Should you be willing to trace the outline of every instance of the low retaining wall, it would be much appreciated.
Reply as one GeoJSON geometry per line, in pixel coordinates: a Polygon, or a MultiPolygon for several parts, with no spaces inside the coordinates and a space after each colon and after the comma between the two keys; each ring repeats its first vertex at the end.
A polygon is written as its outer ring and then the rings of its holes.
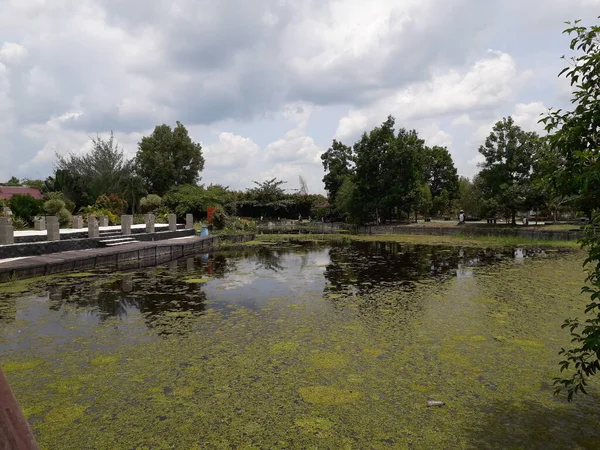
{"type": "MultiPolygon", "coordinates": [[[[10,244],[0,246],[0,259],[42,255],[54,253],[95,248],[100,248],[100,241],[112,238],[119,237],[119,234],[114,236],[101,236],[97,238],[68,239],[57,241],[31,242],[10,244]]],[[[139,233],[135,234],[135,239],[142,241],[155,241],[193,235],[195,234],[195,230],[191,229],[186,230],[168,231],[152,233],[139,233]]]]}
{"type": "MultiPolygon", "coordinates": [[[[182,257],[204,252],[210,252],[217,249],[220,239],[226,236],[211,235],[206,237],[199,237],[178,241],[166,241],[150,240],[129,244],[121,248],[117,247],[107,248],[92,248],[12,261],[0,264],[0,283],[14,279],[18,280],[73,271],[84,271],[103,266],[115,266],[117,270],[128,270],[162,264],[182,257]]],[[[245,242],[255,239],[255,234],[246,235],[231,235],[226,238],[237,242],[245,242]]],[[[177,237],[184,235],[193,235],[194,230],[185,230],[177,232],[156,233],[153,235],[178,233],[177,237]]]]}
{"type": "Polygon", "coordinates": [[[365,226],[357,228],[357,234],[394,234],[417,235],[454,236],[460,235],[465,236],[509,237],[516,237],[535,240],[577,241],[582,235],[583,231],[553,231],[538,229],[516,229],[512,228],[508,229],[480,227],[459,226],[455,227],[426,227],[404,226],[365,226]]]}
{"type": "MultiPolygon", "coordinates": [[[[28,235],[24,236],[14,235],[14,242],[17,243],[44,242],[48,240],[45,231],[43,235],[28,235]]],[[[65,233],[60,233],[60,241],[79,239],[88,239],[88,229],[84,229],[81,231],[65,233]]],[[[110,237],[117,237],[121,236],[121,230],[100,230],[100,238],[106,239],[110,237]]],[[[143,228],[131,228],[131,234],[133,235],[146,234],[146,227],[143,228]]],[[[168,230],[168,225],[160,224],[156,224],[155,226],[157,230],[168,230]]],[[[184,224],[177,224],[178,231],[184,229],[184,224]]]]}

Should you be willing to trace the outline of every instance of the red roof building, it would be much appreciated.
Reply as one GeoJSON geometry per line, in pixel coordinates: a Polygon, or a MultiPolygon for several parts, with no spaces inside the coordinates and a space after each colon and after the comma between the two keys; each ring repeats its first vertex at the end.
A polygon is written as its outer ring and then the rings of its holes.
{"type": "Polygon", "coordinates": [[[4,199],[8,200],[15,194],[29,195],[36,199],[41,199],[42,197],[41,193],[39,189],[26,187],[6,186],[0,186],[0,199],[4,199]]]}

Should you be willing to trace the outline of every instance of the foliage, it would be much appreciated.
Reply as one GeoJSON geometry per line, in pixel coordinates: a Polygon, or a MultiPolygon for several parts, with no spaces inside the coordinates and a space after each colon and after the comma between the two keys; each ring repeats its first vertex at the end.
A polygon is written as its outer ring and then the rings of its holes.
{"type": "Polygon", "coordinates": [[[423,157],[423,181],[429,185],[433,203],[437,197],[444,197],[443,201],[438,200],[439,207],[443,208],[458,196],[458,174],[451,156],[446,147],[436,146],[424,148],[423,157]]]}
{"type": "Polygon", "coordinates": [[[467,177],[460,177],[458,182],[459,188],[458,207],[455,209],[463,209],[467,218],[478,218],[482,217],[481,210],[480,191],[478,187],[478,177],[476,176],[472,182],[467,177]]]}
{"type": "Polygon", "coordinates": [[[16,194],[11,197],[8,204],[14,216],[19,218],[27,224],[31,224],[34,218],[39,215],[42,210],[42,202],[29,195],[16,194]]]}
{"type": "Polygon", "coordinates": [[[150,194],[140,200],[139,206],[142,213],[148,213],[152,212],[156,210],[162,206],[163,202],[161,197],[155,194],[150,194]]]}
{"type": "Polygon", "coordinates": [[[224,209],[221,205],[217,205],[213,213],[212,218],[212,223],[213,227],[217,230],[221,230],[225,228],[229,219],[229,218],[224,209]]]}
{"type": "Polygon", "coordinates": [[[419,213],[426,217],[430,215],[433,205],[432,193],[429,184],[424,184],[419,187],[419,194],[417,210],[419,213]]]}
{"type": "Polygon", "coordinates": [[[346,177],[338,191],[335,198],[335,203],[339,212],[340,212],[347,221],[352,222],[358,215],[355,208],[357,204],[355,200],[356,191],[356,187],[351,178],[352,177],[346,177]]]}
{"type": "Polygon", "coordinates": [[[13,176],[5,183],[3,184],[6,186],[21,186],[21,183],[19,179],[13,176]]]}
{"type": "Polygon", "coordinates": [[[323,166],[326,173],[323,179],[323,183],[328,194],[328,198],[331,203],[335,203],[336,196],[343,184],[345,179],[352,173],[351,165],[352,159],[352,149],[349,147],[334,139],[332,145],[321,157],[323,166]]]}
{"type": "Polygon", "coordinates": [[[95,209],[104,209],[109,211],[117,216],[121,216],[126,212],[127,208],[127,203],[125,200],[114,194],[108,195],[102,195],[98,197],[94,205],[95,209]]]}
{"type": "Polygon", "coordinates": [[[60,226],[68,226],[72,221],[72,214],[67,210],[66,205],[64,201],[57,198],[44,201],[43,208],[47,215],[56,216],[58,219],[60,226]]]}
{"type": "Polygon", "coordinates": [[[516,213],[521,209],[529,209],[535,201],[532,189],[533,173],[533,166],[539,152],[540,140],[536,133],[523,131],[520,127],[515,124],[511,116],[496,123],[484,144],[479,149],[479,153],[486,159],[481,165],[482,169],[479,174],[483,198],[487,203],[488,215],[492,215],[498,212],[505,212],[511,216],[513,225],[516,223],[516,213]]]}
{"type": "Polygon", "coordinates": [[[192,214],[196,217],[205,217],[207,208],[210,206],[220,205],[224,207],[231,204],[235,198],[235,194],[226,187],[212,184],[208,186],[200,185],[202,186],[186,185],[173,187],[162,199],[163,205],[181,217],[188,213],[192,214]]]}
{"type": "Polygon", "coordinates": [[[106,140],[99,137],[91,138],[93,147],[89,153],[78,155],[71,153],[66,156],[57,155],[56,169],[54,178],[47,180],[48,190],[60,191],[64,194],[65,198],[71,200],[78,206],[94,203],[100,195],[121,194],[128,179],[133,171],[133,162],[126,159],[123,152],[115,141],[112,131],[110,137],[106,140]]]}
{"type": "Polygon", "coordinates": [[[376,219],[390,220],[394,215],[407,214],[417,205],[419,194],[419,183],[421,176],[421,157],[425,142],[419,138],[416,130],[408,131],[400,128],[396,136],[394,131],[395,119],[390,115],[385,122],[368,133],[364,133],[362,137],[353,147],[356,166],[353,179],[356,189],[353,197],[356,203],[355,210],[360,213],[357,218],[361,223],[376,219]]]}
{"type": "Polygon", "coordinates": [[[54,216],[52,215],[57,215],[60,210],[64,208],[65,208],[65,203],[63,200],[55,199],[45,201],[43,207],[45,212],[49,215],[54,216]]]}
{"type": "MultiPolygon", "coordinates": [[[[110,225],[116,225],[120,224],[120,217],[115,214],[107,209],[98,208],[94,205],[90,206],[84,207],[79,210],[79,211],[85,221],[87,221],[89,216],[94,216],[98,217],[103,216],[107,216],[110,225]]],[[[143,219],[140,223],[144,223],[143,219]]]]}
{"type": "Polygon", "coordinates": [[[570,26],[563,32],[573,36],[569,48],[580,55],[569,59],[569,65],[560,72],[559,76],[565,75],[574,89],[571,102],[574,106],[571,111],[553,110],[541,120],[549,134],[548,143],[553,160],[554,169],[552,173],[553,180],[559,193],[567,197],[576,196],[577,207],[591,217],[592,212],[600,203],[600,154],[598,150],[600,138],[596,131],[600,121],[600,116],[598,112],[600,89],[598,82],[598,74],[600,70],[600,26],[585,27],[580,25],[580,20],[573,23],[567,22],[570,26]]]}
{"type": "Polygon", "coordinates": [[[139,149],[136,156],[137,168],[146,185],[147,191],[163,196],[174,187],[185,185],[193,185],[198,181],[199,172],[203,170],[204,162],[201,145],[192,141],[185,126],[178,121],[174,129],[165,124],[156,127],[150,136],[143,137],[139,145],[139,149]]]}
{"type": "Polygon", "coordinates": [[[22,230],[27,228],[29,224],[28,221],[21,217],[15,217],[14,214],[11,218],[12,225],[15,230],[22,230]]]}
{"type": "MultiPolygon", "coordinates": [[[[557,183],[561,188],[563,194],[577,194],[579,204],[586,208],[586,212],[593,213],[592,206],[600,204],[600,154],[598,150],[600,141],[597,131],[600,124],[600,86],[597,81],[600,70],[600,26],[583,27],[577,21],[566,28],[565,33],[574,36],[570,44],[570,50],[578,52],[579,56],[572,58],[570,66],[561,71],[569,80],[574,89],[572,100],[574,106],[572,111],[552,111],[542,120],[550,134],[548,138],[550,146],[563,163],[559,168],[567,171],[563,177],[558,176],[557,183]]],[[[589,250],[585,263],[588,268],[587,285],[583,288],[583,292],[590,295],[590,301],[585,309],[586,319],[582,323],[578,318],[566,320],[563,327],[570,330],[574,347],[560,350],[565,360],[560,362],[561,371],[571,370],[570,374],[563,378],[555,378],[556,393],[566,390],[569,401],[579,392],[586,393],[587,379],[600,371],[600,235],[598,231],[600,224],[600,213],[596,210],[593,219],[587,229],[581,244],[589,250]]]]}
{"type": "Polygon", "coordinates": [[[43,193],[45,188],[45,184],[44,180],[30,179],[25,179],[21,180],[21,185],[40,190],[43,193]]]}

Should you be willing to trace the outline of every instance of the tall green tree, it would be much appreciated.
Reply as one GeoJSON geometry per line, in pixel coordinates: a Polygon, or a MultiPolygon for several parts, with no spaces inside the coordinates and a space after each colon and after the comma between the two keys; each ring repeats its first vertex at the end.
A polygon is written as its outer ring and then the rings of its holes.
{"type": "Polygon", "coordinates": [[[480,146],[479,151],[485,159],[481,166],[480,176],[483,199],[489,205],[496,204],[511,217],[513,225],[515,224],[517,211],[530,208],[534,200],[532,189],[533,170],[540,146],[539,136],[533,132],[526,132],[514,123],[511,116],[504,118],[495,124],[490,134],[486,139],[484,145],[480,146]]]}
{"type": "Polygon", "coordinates": [[[423,157],[423,182],[430,187],[431,197],[431,210],[427,213],[438,214],[445,214],[451,209],[452,203],[458,196],[458,174],[451,156],[446,147],[436,146],[424,148],[423,157]]]}
{"type": "Polygon", "coordinates": [[[556,392],[566,391],[569,401],[579,392],[586,393],[587,379],[600,371],[600,235],[597,230],[600,225],[600,156],[600,85],[598,81],[600,74],[600,26],[587,27],[580,25],[580,21],[574,21],[564,32],[572,36],[570,49],[577,54],[569,60],[570,64],[560,74],[565,76],[571,83],[573,90],[571,102],[574,108],[568,111],[558,110],[552,111],[542,119],[549,134],[549,144],[556,154],[561,156],[565,169],[569,171],[561,180],[563,187],[568,187],[566,193],[575,193],[582,204],[587,205],[592,216],[592,221],[581,242],[589,252],[584,264],[588,269],[587,284],[583,287],[583,292],[590,295],[590,300],[585,309],[585,320],[569,319],[563,324],[563,328],[567,328],[571,331],[573,347],[560,350],[564,358],[560,363],[561,371],[568,371],[567,376],[555,378],[556,392]]]}
{"type": "Polygon", "coordinates": [[[53,182],[65,197],[79,206],[94,204],[97,197],[110,194],[121,195],[126,179],[130,176],[132,167],[131,163],[125,156],[123,150],[119,147],[112,132],[107,140],[99,136],[91,138],[93,146],[91,151],[82,155],[70,153],[65,156],[57,155],[57,161],[55,165],[55,174],[53,182]]]}
{"type": "Polygon", "coordinates": [[[353,147],[354,152],[355,172],[353,179],[356,190],[353,200],[358,203],[361,222],[390,219],[395,214],[403,213],[407,214],[417,206],[420,194],[419,190],[421,175],[421,157],[425,142],[419,138],[416,130],[408,131],[401,128],[396,135],[394,128],[396,120],[390,115],[385,122],[368,133],[364,133],[360,140],[353,147]]]}
{"type": "Polygon", "coordinates": [[[352,148],[345,145],[334,139],[331,147],[321,155],[322,164],[326,173],[323,179],[330,203],[335,204],[335,200],[338,192],[345,180],[352,172],[352,148]]]}
{"type": "Polygon", "coordinates": [[[203,170],[205,161],[202,152],[201,145],[192,141],[185,126],[178,121],[174,129],[165,124],[156,127],[150,136],[143,137],[139,144],[139,148],[136,157],[136,164],[138,172],[145,181],[147,190],[152,193],[162,196],[173,187],[188,184],[196,184],[199,179],[199,174],[203,170]]]}

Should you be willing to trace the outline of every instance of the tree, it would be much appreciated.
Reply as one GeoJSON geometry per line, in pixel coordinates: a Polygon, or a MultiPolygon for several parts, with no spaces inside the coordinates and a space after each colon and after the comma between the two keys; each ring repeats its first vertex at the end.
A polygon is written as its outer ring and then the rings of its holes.
{"type": "Polygon", "coordinates": [[[5,186],[15,186],[13,187],[21,186],[21,183],[19,179],[13,176],[5,183],[5,186]]]}
{"type": "Polygon", "coordinates": [[[559,76],[564,74],[573,87],[572,101],[573,109],[569,111],[553,110],[541,120],[549,133],[549,144],[562,159],[571,181],[562,180],[570,193],[575,193],[580,201],[588,207],[593,219],[580,243],[589,250],[584,264],[588,269],[587,285],[583,287],[583,292],[590,295],[590,301],[585,309],[586,319],[582,322],[578,318],[566,320],[562,328],[569,328],[572,338],[573,347],[568,349],[563,348],[560,353],[564,358],[560,365],[561,371],[570,371],[569,376],[555,378],[556,394],[566,390],[569,401],[579,392],[586,393],[587,379],[600,371],[600,236],[597,231],[600,226],[600,214],[598,210],[600,195],[600,138],[598,131],[600,124],[600,84],[598,80],[600,72],[600,26],[583,27],[576,20],[564,32],[573,36],[570,45],[570,50],[578,52],[579,56],[571,58],[570,65],[561,72],[559,76]]]}
{"type": "Polygon", "coordinates": [[[44,180],[30,179],[24,179],[21,181],[21,185],[24,186],[37,189],[44,192],[45,184],[44,180]]]}
{"type": "Polygon", "coordinates": [[[439,197],[444,189],[452,200],[458,195],[458,175],[452,158],[446,147],[436,146],[431,147],[424,147],[423,170],[424,180],[430,187],[432,198],[439,197]]]}
{"type": "Polygon", "coordinates": [[[270,215],[278,211],[287,209],[291,203],[290,199],[286,199],[285,191],[280,187],[287,182],[273,178],[272,179],[263,181],[264,182],[253,181],[256,187],[248,189],[248,195],[261,210],[261,215],[270,215]]]}
{"type": "Polygon", "coordinates": [[[321,157],[323,166],[326,173],[323,179],[330,203],[335,204],[335,200],[338,192],[345,180],[352,172],[351,165],[353,157],[351,148],[334,139],[332,145],[321,157]]]}
{"type": "Polygon", "coordinates": [[[451,156],[446,147],[435,146],[433,147],[424,147],[423,156],[423,178],[422,182],[430,186],[431,198],[431,210],[427,213],[440,214],[445,214],[450,210],[452,203],[458,196],[458,175],[451,156]]]}
{"type": "Polygon", "coordinates": [[[421,173],[421,157],[423,153],[424,141],[419,138],[416,130],[408,131],[401,128],[396,135],[394,129],[395,119],[390,115],[385,122],[368,133],[364,133],[360,140],[354,146],[354,160],[356,165],[353,180],[356,187],[354,199],[359,205],[360,221],[364,222],[375,219],[391,219],[393,215],[402,213],[409,214],[418,204],[421,173]]]}
{"type": "Polygon", "coordinates": [[[136,156],[137,168],[146,185],[148,192],[163,196],[173,187],[189,184],[194,185],[199,181],[199,173],[203,170],[205,161],[202,152],[201,145],[192,141],[185,126],[178,121],[174,129],[165,124],[156,127],[151,135],[142,138],[136,156]]]}
{"type": "Polygon", "coordinates": [[[481,194],[478,181],[478,176],[475,176],[472,182],[467,178],[461,176],[459,179],[459,193],[457,209],[462,209],[465,213],[467,217],[476,218],[481,218],[481,194]]]}
{"type": "Polygon", "coordinates": [[[127,181],[131,174],[132,168],[131,162],[125,157],[124,152],[120,149],[112,132],[107,140],[100,137],[91,138],[93,148],[88,154],[78,155],[71,153],[65,156],[57,155],[57,161],[55,165],[54,189],[63,192],[64,196],[79,206],[94,204],[99,195],[121,194],[127,181]]]}
{"type": "Polygon", "coordinates": [[[536,133],[523,131],[513,120],[510,116],[496,123],[491,133],[486,139],[485,144],[479,147],[479,153],[483,155],[485,160],[481,165],[480,176],[483,199],[490,204],[496,204],[506,212],[512,218],[512,224],[516,224],[516,212],[524,208],[530,209],[533,200],[531,191],[533,175],[533,168],[540,144],[540,139],[536,133]]]}

